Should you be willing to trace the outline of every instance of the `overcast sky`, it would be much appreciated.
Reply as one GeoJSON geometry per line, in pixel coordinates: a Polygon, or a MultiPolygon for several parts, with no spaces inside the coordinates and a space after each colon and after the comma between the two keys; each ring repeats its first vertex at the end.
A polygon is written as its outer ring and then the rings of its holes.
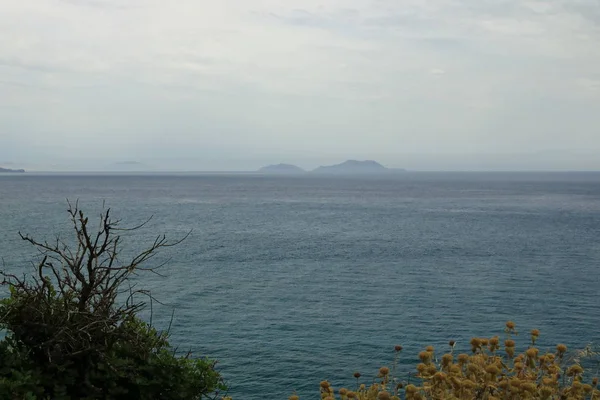
{"type": "Polygon", "coordinates": [[[147,166],[211,170],[256,168],[266,163],[292,162],[308,168],[349,158],[376,159],[389,166],[422,169],[600,169],[600,21],[599,0],[300,0],[0,0],[0,165],[65,169],[135,160],[147,166]]]}

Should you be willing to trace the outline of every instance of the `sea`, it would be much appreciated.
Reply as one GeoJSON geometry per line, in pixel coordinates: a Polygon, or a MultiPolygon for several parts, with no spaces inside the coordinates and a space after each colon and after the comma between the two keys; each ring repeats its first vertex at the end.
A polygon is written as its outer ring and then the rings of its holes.
{"type": "Polygon", "coordinates": [[[249,174],[0,174],[0,255],[3,269],[28,274],[39,257],[35,249],[20,239],[19,232],[44,240],[70,237],[67,201],[76,202],[93,223],[107,207],[125,228],[150,220],[139,231],[125,232],[123,258],[145,248],[159,234],[175,240],[189,234],[186,240],[147,263],[152,267],[166,261],[159,274],[139,274],[136,284],[151,291],[155,299],[141,315],[159,329],[169,330],[171,343],[180,350],[218,360],[217,366],[227,382],[231,397],[242,400],[285,399],[295,392],[303,399],[319,399],[319,381],[328,380],[336,387],[357,385],[352,373],[359,371],[365,384],[371,382],[380,366],[392,366],[395,345],[403,345],[395,375],[402,381],[409,382],[420,350],[432,344],[440,355],[447,350],[450,339],[456,341],[457,351],[469,351],[470,337],[504,336],[505,321],[512,320],[517,324],[517,347],[527,347],[530,329],[540,329],[539,347],[551,350],[560,342],[575,350],[600,341],[600,173],[444,173],[408,172],[384,176],[274,176],[249,174]]]}

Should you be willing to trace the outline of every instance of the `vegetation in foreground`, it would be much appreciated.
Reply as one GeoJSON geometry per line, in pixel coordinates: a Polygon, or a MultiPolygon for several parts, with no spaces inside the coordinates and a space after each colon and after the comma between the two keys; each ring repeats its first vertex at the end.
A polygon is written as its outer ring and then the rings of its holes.
{"type": "MultiPolygon", "coordinates": [[[[512,336],[516,334],[515,323],[508,321],[506,325],[503,341],[499,336],[488,338],[474,338],[470,340],[471,354],[455,354],[453,341],[449,342],[449,350],[438,357],[433,346],[427,346],[418,356],[421,362],[417,365],[413,383],[401,382],[394,376],[398,360],[403,346],[395,346],[395,359],[392,368],[384,367],[380,368],[375,382],[369,385],[360,384],[361,373],[353,374],[357,381],[356,387],[352,389],[342,388],[335,390],[327,380],[320,383],[321,400],[400,400],[446,399],[467,400],[477,399],[488,400],[506,400],[533,399],[537,400],[590,399],[600,400],[600,391],[598,387],[598,354],[589,347],[582,351],[569,355],[566,344],[558,344],[553,352],[543,352],[535,346],[540,333],[536,328],[530,332],[531,344],[521,353],[517,354],[515,341],[512,336]],[[585,360],[596,360],[596,367],[590,372],[584,371],[581,362],[585,360]]],[[[298,400],[300,396],[292,395],[288,400],[298,400]]]]}
{"type": "Polygon", "coordinates": [[[168,341],[168,332],[160,332],[136,315],[146,305],[139,297],[149,299],[150,293],[132,288],[131,278],[141,271],[156,272],[156,267],[148,266],[158,250],[178,244],[160,236],[147,249],[125,262],[120,258],[121,232],[139,228],[143,225],[130,229],[120,228],[119,222],[111,219],[108,210],[101,215],[98,230],[93,229],[88,218],[75,206],[68,209],[75,236],[69,244],[58,237],[54,242],[39,242],[28,236],[20,236],[39,250],[42,258],[33,275],[26,277],[0,272],[0,284],[10,290],[10,296],[0,301],[0,331],[6,335],[0,342],[0,399],[148,399],[183,400],[217,397],[216,391],[225,389],[214,362],[207,359],[177,356],[168,341]]]}

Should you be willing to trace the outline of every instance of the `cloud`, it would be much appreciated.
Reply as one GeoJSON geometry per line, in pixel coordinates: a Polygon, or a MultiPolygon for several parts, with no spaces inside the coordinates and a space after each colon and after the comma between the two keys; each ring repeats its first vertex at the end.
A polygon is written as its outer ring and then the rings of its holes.
{"type": "Polygon", "coordinates": [[[448,0],[332,0],[325,2],[314,0],[220,0],[180,0],[171,3],[157,0],[32,0],[28,2],[0,0],[0,124],[4,129],[0,135],[11,135],[11,149],[27,156],[30,144],[51,149],[46,157],[64,157],[75,149],[93,145],[102,152],[115,148],[106,139],[119,140],[118,150],[126,159],[143,150],[148,156],[164,150],[174,154],[231,150],[231,157],[250,151],[257,154],[295,152],[365,152],[365,158],[394,148],[421,153],[440,147],[444,152],[537,149],[556,148],[573,142],[600,150],[600,140],[589,135],[598,121],[594,104],[599,100],[597,66],[600,62],[600,15],[596,0],[504,1],[448,0]]]}

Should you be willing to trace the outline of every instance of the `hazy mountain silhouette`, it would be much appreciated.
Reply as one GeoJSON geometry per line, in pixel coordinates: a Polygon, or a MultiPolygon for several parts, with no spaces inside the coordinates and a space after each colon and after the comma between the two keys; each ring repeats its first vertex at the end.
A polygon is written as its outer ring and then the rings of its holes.
{"type": "Polygon", "coordinates": [[[258,172],[265,173],[290,174],[306,173],[306,171],[299,167],[291,164],[286,164],[280,163],[282,164],[278,164],[270,165],[260,168],[258,172]]]}
{"type": "Polygon", "coordinates": [[[0,173],[24,173],[25,171],[26,170],[20,169],[9,169],[0,167],[0,173]]]}
{"type": "Polygon", "coordinates": [[[347,174],[369,174],[386,173],[394,170],[389,169],[377,162],[372,160],[359,161],[357,160],[348,160],[340,164],[318,167],[312,172],[317,173],[324,173],[347,174]]]}

